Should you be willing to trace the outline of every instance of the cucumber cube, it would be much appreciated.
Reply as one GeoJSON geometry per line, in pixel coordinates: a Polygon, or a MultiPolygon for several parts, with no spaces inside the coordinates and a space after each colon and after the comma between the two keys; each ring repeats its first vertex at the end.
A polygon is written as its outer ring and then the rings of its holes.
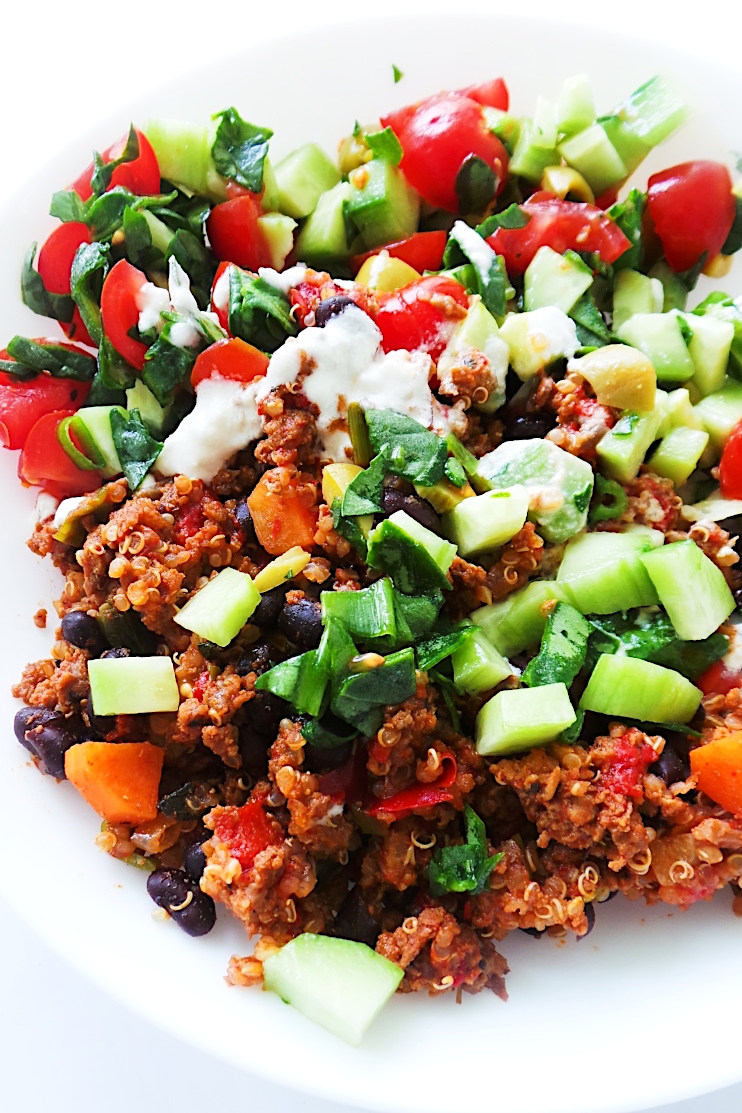
{"type": "Polygon", "coordinates": [[[296,254],[298,259],[321,269],[326,266],[330,268],[347,260],[349,253],[344,212],[344,205],[351,192],[351,185],[347,182],[341,182],[320,197],[315,208],[300,231],[296,245],[296,254]]]}
{"type": "Polygon", "coordinates": [[[560,160],[556,150],[547,148],[542,145],[542,134],[532,119],[523,118],[509,167],[509,174],[520,176],[534,183],[540,182],[544,170],[549,166],[558,164],[560,160]]]}
{"type": "Polygon", "coordinates": [[[603,129],[625,166],[627,175],[631,176],[650,151],[650,146],[632,132],[619,115],[610,115],[598,118],[598,123],[603,129]]]}
{"type": "Polygon", "coordinates": [[[693,334],[688,347],[695,369],[693,377],[693,384],[701,395],[705,396],[721,389],[724,382],[735,332],[734,323],[708,315],[701,316],[692,313],[684,315],[685,322],[691,329],[693,334]]]}
{"type": "Polygon", "coordinates": [[[493,490],[465,500],[442,517],[444,531],[464,557],[475,556],[492,551],[507,542],[523,527],[528,513],[529,497],[527,490],[521,485],[514,485],[504,490],[493,490]]]}
{"type": "Polygon", "coordinates": [[[459,688],[468,693],[477,694],[491,689],[512,674],[512,669],[508,661],[497,651],[480,630],[476,630],[452,655],[454,682],[459,688]]]}
{"type": "Polygon", "coordinates": [[[504,600],[480,608],[470,615],[471,621],[480,626],[486,638],[503,656],[508,657],[539,645],[542,637],[548,614],[548,604],[566,599],[566,592],[558,582],[549,580],[534,580],[510,595],[504,600]]]}
{"type": "Polygon", "coordinates": [[[665,436],[646,464],[649,469],[662,477],[670,478],[677,487],[682,486],[696,468],[709,440],[708,434],[704,431],[690,428],[677,427],[665,436]]]}
{"type": "Polygon", "coordinates": [[[529,439],[517,441],[506,441],[493,451],[480,458],[473,485],[500,490],[522,485],[527,489],[529,502],[528,517],[537,524],[544,537],[551,542],[560,543],[573,536],[585,527],[590,499],[593,491],[594,475],[589,463],[565,451],[550,441],[539,439],[529,439]]]}
{"type": "Polygon", "coordinates": [[[620,271],[616,277],[613,298],[613,318],[612,323],[613,331],[617,333],[629,319],[637,314],[661,313],[663,309],[664,291],[658,279],[654,279],[629,268],[620,271]]]}
{"type": "Polygon", "coordinates": [[[357,228],[367,248],[404,239],[417,231],[420,200],[418,194],[410,187],[401,171],[390,162],[380,159],[373,159],[352,173],[350,179],[351,189],[348,195],[345,208],[348,217],[357,228]]]}
{"type": "Polygon", "coordinates": [[[367,560],[370,567],[377,568],[389,575],[398,589],[406,594],[413,595],[436,589],[450,589],[447,573],[456,554],[456,546],[421,525],[403,511],[397,511],[373,529],[369,535],[367,560]]]}
{"type": "Polygon", "coordinates": [[[652,542],[644,534],[597,532],[583,535],[568,542],[557,578],[569,601],[583,614],[609,614],[658,603],[658,595],[641,559],[643,553],[650,548],[652,542]]]}
{"type": "Polygon", "coordinates": [[[510,365],[523,382],[530,380],[551,363],[560,358],[572,358],[580,346],[574,321],[554,305],[524,313],[508,313],[500,329],[500,336],[507,343],[510,350],[510,365]]]}
{"type": "Polygon", "coordinates": [[[617,330],[620,339],[642,351],[654,366],[658,381],[684,382],[693,377],[695,372],[695,367],[681,330],[679,319],[674,313],[661,314],[653,313],[636,313],[617,330]]]}
{"type": "Polygon", "coordinates": [[[647,451],[656,438],[659,429],[664,417],[664,392],[657,391],[655,408],[650,412],[626,414],[613,429],[608,430],[598,444],[596,450],[601,472],[608,477],[624,483],[636,478],[647,451]]]}
{"type": "Polygon", "coordinates": [[[260,594],[249,575],[228,567],[223,569],[202,588],[195,593],[175,616],[174,622],[223,647],[227,646],[241,630],[260,602],[260,594]]]}
{"type": "Polygon", "coordinates": [[[729,616],[735,608],[734,599],[722,572],[693,541],[688,540],[667,545],[642,555],[641,560],[653,583],[660,601],[667,612],[679,638],[691,641],[702,640],[710,636],[729,616]]]}
{"type": "Polygon", "coordinates": [[[132,388],[126,389],[127,410],[138,409],[143,422],[154,435],[161,435],[164,430],[167,418],[166,410],[139,377],[132,388]]]}
{"type": "Polygon", "coordinates": [[[180,697],[172,660],[166,656],[148,657],[105,658],[88,661],[88,672],[93,710],[96,715],[102,716],[176,711],[179,707],[180,697]]]}
{"type": "Polygon", "coordinates": [[[686,723],[693,717],[701,701],[702,692],[688,680],[675,671],[636,657],[606,654],[600,656],[579,704],[580,709],[653,723],[674,722],[686,723]]]}
{"type": "Polygon", "coordinates": [[[641,86],[616,108],[615,113],[622,119],[629,130],[651,148],[666,139],[687,118],[688,110],[684,103],[677,98],[663,77],[656,75],[641,86]]]}
{"type": "Polygon", "coordinates": [[[627,177],[626,167],[605,131],[599,124],[595,124],[563,141],[558,147],[558,151],[566,163],[581,173],[597,197],[598,196],[627,177]]]}
{"type": "Polygon", "coordinates": [[[524,309],[528,311],[553,306],[567,314],[593,283],[593,273],[576,253],[571,252],[561,255],[548,246],[541,246],[526,270],[524,278],[524,309]]]}
{"type": "Polygon", "coordinates": [[[557,126],[557,107],[555,103],[540,95],[537,99],[536,109],[533,118],[534,130],[533,141],[535,146],[551,151],[556,147],[558,131],[557,126]]]}
{"type": "Polygon", "coordinates": [[[558,129],[562,134],[570,135],[583,130],[593,124],[596,117],[593,93],[588,75],[583,73],[566,79],[559,96],[557,106],[557,117],[558,129]]]}
{"type": "Polygon", "coordinates": [[[718,457],[721,453],[733,429],[742,418],[742,383],[727,376],[721,389],[706,396],[695,406],[695,411],[709,435],[711,448],[718,457]]]}
{"type": "Polygon", "coordinates": [[[297,225],[295,220],[279,212],[269,212],[257,218],[257,223],[271,258],[271,267],[280,272],[284,267],[286,260],[293,250],[294,242],[294,231],[297,225]]]}
{"type": "Polygon", "coordinates": [[[695,408],[691,403],[688,388],[678,388],[667,394],[666,399],[664,419],[658,431],[659,437],[664,437],[672,430],[678,427],[684,427],[703,430],[703,423],[695,408]]]}
{"type": "Polygon", "coordinates": [[[279,162],[275,167],[275,175],[278,194],[278,209],[289,216],[298,219],[306,217],[313,212],[321,195],[336,186],[341,181],[339,171],[327,154],[315,143],[308,143],[294,151],[279,162]]]}
{"type": "Polygon", "coordinates": [[[83,407],[79,412],[79,415],[96,447],[106,462],[101,471],[103,478],[107,479],[121,474],[122,470],[117,451],[114,444],[111,428],[111,413],[114,408],[126,417],[126,412],[121,407],[103,406],[83,407]]]}
{"type": "Polygon", "coordinates": [[[577,717],[564,684],[558,683],[538,687],[500,691],[481,708],[476,721],[476,749],[479,754],[503,756],[525,751],[537,746],[545,745],[557,738],[561,732],[574,723],[577,717]]]}
{"type": "Polygon", "coordinates": [[[148,121],[144,131],[156,154],[161,176],[194,192],[205,195],[215,201],[226,200],[225,181],[216,171],[211,152],[217,125],[209,127],[165,119],[148,121]]]}
{"type": "Polygon", "coordinates": [[[303,932],[263,962],[265,988],[273,991],[308,1018],[355,1046],[359,1046],[367,1029],[396,990],[404,975],[401,968],[362,943],[303,932]]]}

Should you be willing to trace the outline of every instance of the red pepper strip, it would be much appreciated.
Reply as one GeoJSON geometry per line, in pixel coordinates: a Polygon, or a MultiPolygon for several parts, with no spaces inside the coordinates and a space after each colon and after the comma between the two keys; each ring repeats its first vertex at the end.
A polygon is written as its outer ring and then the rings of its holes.
{"type": "Polygon", "coordinates": [[[449,753],[440,758],[443,770],[439,778],[430,784],[415,783],[386,799],[378,800],[366,809],[369,815],[375,816],[387,814],[401,818],[400,813],[408,813],[417,808],[427,807],[453,801],[453,793],[448,790],[455,782],[457,771],[456,759],[449,753]]]}
{"type": "Polygon", "coordinates": [[[362,802],[368,793],[368,785],[366,771],[366,764],[368,756],[367,747],[362,744],[358,744],[354,753],[345,764],[319,777],[318,791],[339,801],[346,800],[350,803],[362,802]]]}

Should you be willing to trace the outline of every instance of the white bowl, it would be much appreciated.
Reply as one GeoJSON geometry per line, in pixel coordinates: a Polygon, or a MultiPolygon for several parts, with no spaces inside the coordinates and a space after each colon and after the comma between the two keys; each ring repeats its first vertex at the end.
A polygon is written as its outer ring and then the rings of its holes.
{"type": "MultiPolygon", "coordinates": [[[[241,927],[225,915],[207,938],[192,941],[172,923],[156,923],[142,874],[99,853],[92,843],[99,823],[71,786],[40,776],[12,737],[13,703],[7,689],[26,661],[48,655],[55,622],[44,632],[33,627],[32,614],[59,592],[60,578],[25,549],[35,495],[15,482],[15,454],[0,452],[7,558],[0,706],[6,739],[0,751],[6,843],[0,886],[36,930],[83,973],[161,1027],[247,1070],[305,1092],[380,1110],[434,1113],[619,1113],[686,1098],[742,1079],[738,1024],[742,977],[739,922],[731,914],[729,893],[682,915],[666,905],[651,909],[619,899],[598,908],[596,928],[587,940],[561,945],[515,933],[501,946],[512,966],[507,1005],[486,992],[456,1005],[452,999],[395,997],[357,1051],[310,1023],[271,994],[228,988],[222,980],[230,954],[246,950],[241,927]]],[[[504,74],[516,113],[532,112],[537,94],[555,96],[565,76],[589,70],[599,111],[605,111],[656,71],[665,72],[695,111],[691,121],[639,169],[641,185],[650,171],[693,157],[729,159],[742,148],[742,124],[733,111],[742,100],[742,76],[625,37],[501,16],[459,16],[373,23],[305,34],[213,64],[131,106],[129,114],[105,121],[49,166],[0,213],[3,256],[0,271],[0,338],[49,332],[18,300],[18,274],[29,242],[43,239],[54,223],[46,216],[50,195],[73,178],[95,147],[101,149],[134,122],[159,115],[198,120],[232,102],[250,119],[275,128],[274,155],[314,138],[331,150],[357,119],[372,122],[382,111],[437,91],[504,74]],[[392,84],[392,61],[406,74],[399,85],[392,84]]],[[[740,276],[717,284],[733,293],[740,292],[740,276]]]]}

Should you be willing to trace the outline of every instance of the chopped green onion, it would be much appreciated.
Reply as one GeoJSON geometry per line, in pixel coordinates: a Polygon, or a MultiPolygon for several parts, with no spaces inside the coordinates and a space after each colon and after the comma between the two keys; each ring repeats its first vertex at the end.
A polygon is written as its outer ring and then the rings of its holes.
{"type": "Polygon", "coordinates": [[[356,465],[367,469],[372,457],[372,451],[366,419],[363,409],[359,403],[351,402],[348,408],[348,424],[353,454],[353,460],[356,465]]]}
{"type": "Polygon", "coordinates": [[[83,470],[98,470],[105,465],[105,460],[79,416],[77,414],[64,417],[57,427],[57,438],[64,451],[77,467],[83,470]],[[72,432],[76,436],[82,446],[82,450],[76,446],[72,439],[72,432]]]}

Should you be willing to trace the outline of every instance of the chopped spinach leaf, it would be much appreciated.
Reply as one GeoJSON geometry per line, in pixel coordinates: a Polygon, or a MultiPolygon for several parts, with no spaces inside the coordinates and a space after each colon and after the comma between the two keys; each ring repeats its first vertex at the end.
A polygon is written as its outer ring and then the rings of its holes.
{"type": "Polygon", "coordinates": [[[161,798],[157,806],[160,813],[177,819],[193,821],[200,814],[209,810],[213,807],[213,800],[209,800],[208,796],[202,800],[198,790],[201,786],[193,782],[189,782],[161,798]]]}
{"type": "Polygon", "coordinates": [[[366,537],[354,517],[344,517],[342,511],[343,500],[336,498],[333,502],[331,509],[333,520],[333,526],[337,532],[349,542],[365,560],[367,553],[367,546],[366,537]]]}
{"type": "Polygon", "coordinates": [[[548,617],[538,655],[530,661],[522,676],[522,682],[530,687],[559,683],[570,686],[585,662],[589,638],[592,632],[591,623],[569,604],[558,602],[548,617]]]}
{"type": "Polygon", "coordinates": [[[377,454],[386,453],[388,470],[422,486],[433,486],[444,476],[447,453],[445,441],[413,419],[388,409],[378,410],[366,410],[366,420],[373,449],[377,454]]]}
{"type": "Polygon", "coordinates": [[[384,450],[371,461],[368,467],[356,475],[347,488],[344,494],[342,504],[342,513],[344,517],[358,516],[379,513],[383,510],[382,498],[386,468],[386,452],[384,450]]]}
{"type": "Polygon", "coordinates": [[[404,75],[402,70],[393,63],[392,70],[394,83],[397,84],[402,79],[404,75]]]}
{"type": "Polygon", "coordinates": [[[137,378],[137,372],[113,347],[108,338],[104,337],[98,350],[98,372],[93,384],[93,389],[98,379],[100,387],[112,391],[124,391],[134,386],[137,378]]]}
{"type": "Polygon", "coordinates": [[[283,344],[288,336],[295,336],[298,332],[298,327],[290,312],[291,307],[288,298],[280,291],[271,286],[262,279],[254,276],[236,266],[231,266],[229,273],[229,309],[228,313],[230,333],[270,354],[283,344]]]}
{"type": "Polygon", "coordinates": [[[467,476],[460,462],[455,457],[450,457],[446,460],[445,469],[445,475],[452,484],[458,488],[463,487],[467,481],[467,476]]]}
{"type": "Polygon", "coordinates": [[[439,688],[450,717],[453,728],[457,733],[461,731],[461,724],[459,712],[455,702],[455,698],[459,691],[451,678],[437,670],[429,671],[429,679],[439,688]]]}
{"type": "Polygon", "coordinates": [[[455,178],[455,188],[458,201],[459,212],[463,214],[482,213],[487,207],[495,195],[498,184],[498,179],[491,167],[482,159],[474,154],[470,154],[461,165],[455,178]]]}
{"type": "Polygon", "coordinates": [[[475,229],[478,234],[484,238],[494,234],[499,227],[508,230],[519,229],[525,227],[531,219],[530,215],[525,211],[517,203],[513,203],[506,209],[501,212],[490,215],[480,224],[475,229]]]}
{"type": "Polygon", "coordinates": [[[676,272],[677,277],[689,292],[693,290],[697,284],[699,278],[708,259],[708,251],[704,251],[693,266],[682,272],[676,272]]]}
{"type": "Polygon", "coordinates": [[[114,171],[124,163],[136,160],[139,156],[140,150],[139,138],[133,125],[131,125],[124,149],[119,157],[107,163],[103,163],[101,155],[95,151],[93,157],[94,169],[90,184],[94,195],[98,196],[103,193],[109,188],[114,171]]]}
{"type": "Polygon", "coordinates": [[[24,304],[34,313],[63,322],[68,323],[72,321],[75,306],[71,296],[54,294],[47,291],[42,278],[33,265],[36,255],[38,244],[34,242],[27,253],[23,264],[21,278],[21,294],[24,304]]]}
{"type": "Polygon", "coordinates": [[[365,140],[375,157],[395,165],[399,164],[403,156],[403,151],[400,141],[391,127],[387,127],[380,131],[365,134],[365,140]]]}
{"type": "Polygon", "coordinates": [[[92,243],[82,244],[75,255],[72,265],[70,279],[72,297],[78,307],[81,316],[91,338],[96,345],[100,345],[103,335],[100,306],[100,301],[102,286],[110,265],[110,246],[93,240],[92,243]]]}
{"type": "Polygon", "coordinates": [[[163,447],[163,442],[157,441],[152,437],[143,423],[138,409],[133,409],[126,418],[117,410],[111,410],[110,418],[113,441],[121,463],[123,473],[127,480],[132,493],[138,488],[163,447]]]}
{"type": "Polygon", "coordinates": [[[614,339],[595,303],[593,296],[587,291],[578,300],[568,314],[575,321],[578,340],[581,347],[597,348],[611,343],[614,339]]]}
{"type": "Polygon", "coordinates": [[[55,217],[64,222],[70,222],[85,223],[87,213],[85,204],[74,190],[61,190],[53,194],[49,212],[51,216],[55,217]]]}
{"type": "Polygon", "coordinates": [[[416,650],[419,668],[423,671],[427,671],[449,656],[469,639],[475,629],[474,624],[465,624],[437,634],[416,645],[416,650]]]}
{"type": "Polygon", "coordinates": [[[157,269],[165,270],[165,262],[164,255],[154,247],[151,230],[147,220],[142,211],[128,206],[124,211],[122,225],[125,238],[126,254],[132,264],[146,271],[157,269]]]}
{"type": "Polygon", "coordinates": [[[142,380],[162,406],[167,406],[173,399],[176,389],[189,378],[197,357],[198,348],[182,348],[173,344],[170,337],[173,326],[181,319],[177,314],[167,313],[163,315],[166,323],[157,340],[147,350],[141,375],[142,380]]]}
{"type": "Polygon", "coordinates": [[[325,696],[327,683],[327,674],[325,669],[320,669],[318,650],[313,650],[279,663],[259,677],[255,685],[256,690],[268,691],[291,703],[299,712],[315,717],[322,716],[326,702],[325,696]]]}
{"type": "Polygon", "coordinates": [[[444,847],[435,850],[428,869],[428,877],[432,895],[439,896],[447,892],[462,892],[481,893],[487,886],[490,874],[504,856],[500,853],[489,857],[485,824],[469,805],[465,805],[466,843],[444,847]]]}
{"type": "Polygon", "coordinates": [[[559,738],[563,743],[572,744],[578,742],[583,729],[585,717],[585,711],[577,708],[575,721],[561,732],[559,738]]]}
{"type": "Polygon", "coordinates": [[[485,306],[494,317],[501,321],[504,317],[506,312],[509,283],[502,256],[497,256],[490,246],[481,236],[462,221],[457,221],[451,230],[443,259],[444,267],[454,266],[465,260],[471,264],[476,275],[476,287],[474,291],[480,295],[485,306]]]}
{"type": "Polygon", "coordinates": [[[601,653],[622,653],[671,668],[693,681],[715,662],[725,655],[730,641],[724,634],[716,633],[701,641],[691,642],[678,639],[669,617],[662,611],[645,620],[641,611],[634,611],[627,615],[591,616],[590,621],[594,629],[590,637],[588,664],[593,665],[601,653]]]}
{"type": "Polygon", "coordinates": [[[220,120],[212,150],[212,155],[216,169],[223,177],[233,180],[256,194],[262,190],[264,166],[268,151],[269,141],[273,134],[272,129],[257,127],[243,120],[235,108],[231,107],[215,114],[214,118],[220,120]]]}
{"type": "Polygon", "coordinates": [[[345,677],[338,686],[331,705],[332,711],[342,719],[357,727],[364,735],[371,734],[381,723],[383,706],[399,704],[414,695],[416,690],[416,676],[414,652],[410,647],[383,658],[385,663],[365,669],[359,660],[360,671],[353,671],[353,660],[345,677]]]}
{"type": "Polygon", "coordinates": [[[203,236],[203,227],[213,205],[210,199],[198,194],[190,195],[174,186],[170,182],[163,180],[163,188],[170,188],[171,192],[163,199],[161,204],[152,204],[151,209],[152,213],[173,229],[189,230],[198,236],[203,236]]]}
{"type": "Polygon", "coordinates": [[[632,189],[626,199],[622,202],[616,203],[607,210],[607,216],[613,220],[629,239],[631,245],[613,264],[614,271],[628,268],[640,270],[642,265],[643,255],[642,222],[646,201],[646,195],[637,189],[632,189]]]}
{"type": "Polygon", "coordinates": [[[177,229],[168,248],[168,257],[174,257],[188,276],[193,294],[200,308],[205,309],[209,302],[211,287],[216,268],[211,255],[203,242],[192,231],[177,229]]]}
{"type": "Polygon", "coordinates": [[[628,436],[633,432],[640,418],[638,413],[632,412],[624,414],[615,425],[611,431],[616,436],[628,436]]]}
{"type": "Polygon", "coordinates": [[[477,459],[462,443],[453,433],[449,433],[445,439],[448,450],[455,459],[461,466],[466,476],[470,477],[476,473],[478,465],[477,459]]]}
{"type": "Polygon", "coordinates": [[[60,345],[50,342],[40,342],[17,336],[7,344],[7,350],[12,361],[16,361],[17,365],[36,374],[47,371],[54,377],[75,379],[90,382],[96,373],[96,357],[83,352],[70,351],[60,345]]]}
{"type": "Polygon", "coordinates": [[[301,725],[301,732],[307,743],[321,749],[329,749],[344,745],[352,741],[357,736],[358,732],[356,728],[348,725],[328,711],[321,720],[314,718],[301,725]]]}
{"type": "Polygon", "coordinates": [[[443,596],[440,591],[414,596],[406,595],[400,592],[395,588],[394,594],[398,633],[398,637],[402,640],[400,633],[400,627],[410,636],[403,639],[416,642],[430,632],[433,628],[443,604],[443,596]]]}

